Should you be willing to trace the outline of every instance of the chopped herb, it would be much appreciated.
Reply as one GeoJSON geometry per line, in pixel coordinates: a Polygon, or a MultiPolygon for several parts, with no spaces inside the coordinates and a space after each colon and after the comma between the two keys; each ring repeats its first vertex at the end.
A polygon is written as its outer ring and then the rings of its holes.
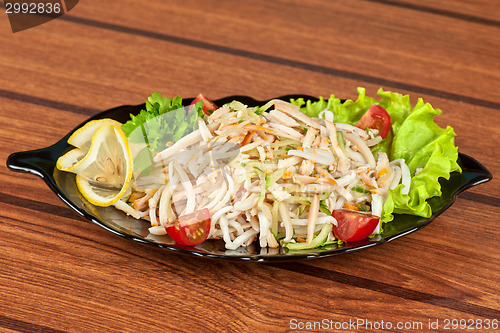
{"type": "Polygon", "coordinates": [[[320,202],[320,208],[319,206],[320,211],[330,216],[331,214],[332,216],[332,214],[328,208],[325,201],[323,200],[321,201],[320,202]]]}
{"type": "Polygon", "coordinates": [[[320,200],[324,200],[328,199],[331,195],[332,194],[330,191],[329,193],[325,193],[320,195],[320,200]]]}
{"type": "Polygon", "coordinates": [[[257,115],[258,115],[262,114],[265,110],[264,108],[260,107],[256,106],[258,107],[255,107],[255,109],[254,113],[257,115]]]}
{"type": "Polygon", "coordinates": [[[359,193],[367,194],[371,194],[371,192],[361,187],[352,187],[351,190],[359,193]]]}
{"type": "Polygon", "coordinates": [[[359,206],[359,210],[363,212],[367,212],[369,211],[369,207],[367,205],[363,204],[362,204],[360,205],[359,206]]]}

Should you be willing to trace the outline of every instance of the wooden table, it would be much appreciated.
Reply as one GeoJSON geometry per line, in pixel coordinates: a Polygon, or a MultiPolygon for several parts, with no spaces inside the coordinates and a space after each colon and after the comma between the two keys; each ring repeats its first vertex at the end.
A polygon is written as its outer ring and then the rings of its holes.
{"type": "Polygon", "coordinates": [[[9,171],[4,162],[0,169],[0,327],[2,331],[45,332],[76,331],[169,331],[202,332],[210,331],[269,332],[299,329],[318,322],[328,331],[423,331],[451,329],[454,319],[477,325],[500,319],[499,274],[500,167],[498,151],[500,99],[500,8],[495,1],[431,0],[279,1],[83,1],[61,18],[19,33],[12,33],[4,9],[0,15],[0,159],[5,161],[11,153],[49,146],[90,116],[117,105],[142,103],[154,90],[169,96],[193,97],[201,92],[214,99],[238,93],[264,99],[291,93],[356,98],[356,87],[363,86],[373,97],[379,87],[409,94],[415,103],[418,96],[444,110],[437,123],[454,127],[460,152],[475,157],[491,171],[495,178],[462,194],[448,211],[422,230],[375,248],[323,259],[271,265],[198,258],[173,253],[120,238],[81,218],[56,197],[39,177],[9,171]]]}

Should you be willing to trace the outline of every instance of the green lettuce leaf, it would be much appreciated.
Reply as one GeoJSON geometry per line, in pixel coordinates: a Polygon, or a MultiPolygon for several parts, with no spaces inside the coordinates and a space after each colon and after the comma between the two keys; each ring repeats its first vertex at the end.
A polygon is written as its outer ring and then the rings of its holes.
{"type": "Polygon", "coordinates": [[[291,99],[291,103],[301,107],[301,111],[310,117],[318,117],[320,112],[326,109],[330,110],[340,105],[341,105],[341,100],[337,98],[333,95],[327,100],[329,101],[325,101],[323,97],[319,97],[318,101],[313,102],[310,100],[305,101],[303,98],[296,99],[291,99]]]}
{"type": "Polygon", "coordinates": [[[428,218],[433,214],[427,200],[435,196],[441,196],[440,178],[449,179],[450,173],[455,171],[462,172],[457,162],[458,156],[458,150],[454,142],[455,133],[450,126],[444,129],[435,123],[434,117],[442,114],[441,109],[437,109],[419,99],[416,105],[412,108],[410,102],[409,96],[386,91],[379,89],[378,94],[382,99],[377,103],[384,107],[391,117],[392,138],[385,138],[390,160],[404,159],[410,170],[412,176],[409,193],[402,195],[403,184],[390,191],[382,211],[381,222],[389,222],[394,218],[393,214],[407,214],[416,215],[428,218]]]}
{"type": "Polygon", "coordinates": [[[121,126],[131,143],[141,143],[146,142],[151,150],[157,152],[163,150],[168,142],[176,142],[185,135],[195,130],[197,117],[203,115],[202,106],[202,101],[198,102],[191,111],[187,112],[182,103],[182,98],[178,96],[172,99],[163,96],[155,91],[148,99],[145,105],[146,109],[141,111],[137,116],[130,115],[131,119],[121,126]],[[139,127],[143,131],[137,131],[139,127]]]}
{"type": "Polygon", "coordinates": [[[414,109],[401,124],[394,136],[390,152],[390,160],[403,158],[408,166],[412,176],[409,194],[401,194],[402,184],[390,192],[383,208],[382,222],[387,222],[393,219],[393,213],[417,215],[428,218],[433,214],[431,208],[427,201],[430,197],[441,196],[441,186],[439,182],[439,178],[449,179],[451,171],[462,172],[457,162],[458,156],[458,150],[454,143],[454,139],[456,135],[451,127],[441,128],[434,121],[434,116],[442,114],[439,109],[435,109],[429,104],[424,104],[420,99],[414,109]]]}
{"type": "Polygon", "coordinates": [[[393,132],[396,133],[399,131],[399,128],[403,122],[413,110],[411,105],[409,96],[382,90],[383,89],[379,89],[377,93],[382,98],[377,104],[385,108],[389,114],[391,118],[391,127],[393,132]]]}
{"type": "Polygon", "coordinates": [[[318,117],[320,111],[327,109],[334,113],[334,121],[355,125],[372,104],[378,104],[385,108],[391,117],[391,131],[384,141],[371,148],[372,152],[376,157],[378,152],[386,152],[391,160],[403,158],[410,170],[412,176],[409,194],[402,194],[403,184],[390,191],[383,208],[381,220],[386,223],[393,219],[393,214],[408,214],[429,217],[433,214],[427,200],[434,196],[441,196],[440,178],[449,179],[451,171],[462,172],[457,162],[458,156],[458,150],[454,142],[455,133],[451,127],[443,129],[434,122],[434,117],[441,114],[441,110],[437,109],[419,99],[416,105],[412,108],[409,96],[379,89],[377,93],[379,100],[366,96],[364,88],[358,88],[358,100],[347,100],[343,103],[332,95],[327,102],[321,97],[318,102],[305,101],[301,99],[291,101],[300,107],[302,112],[312,117],[318,117]]]}
{"type": "Polygon", "coordinates": [[[296,100],[292,99],[291,103],[301,107],[301,111],[310,117],[318,117],[320,112],[326,109],[333,112],[334,116],[335,122],[340,122],[355,125],[370,106],[377,102],[372,98],[365,96],[365,88],[358,88],[358,98],[356,101],[350,100],[343,102],[332,94],[327,102],[321,96],[318,101],[312,102],[309,100],[305,101],[301,98],[296,100]]]}
{"type": "Polygon", "coordinates": [[[197,129],[197,117],[203,115],[202,106],[202,101],[197,102],[192,109],[185,108],[182,103],[182,98],[178,96],[172,99],[168,97],[163,97],[160,93],[154,92],[148,99],[145,104],[145,109],[141,110],[138,115],[130,115],[131,119],[122,125],[123,130],[131,143],[143,145],[144,146],[134,159],[134,171],[147,174],[153,164],[153,157],[159,152],[166,148],[169,142],[175,142],[197,129]]]}
{"type": "Polygon", "coordinates": [[[359,95],[356,101],[351,100],[347,100],[341,104],[335,104],[333,108],[328,109],[333,112],[334,116],[334,121],[354,125],[358,122],[367,110],[372,104],[376,104],[376,100],[372,98],[365,95],[365,88],[358,88],[357,90],[359,95]]]}

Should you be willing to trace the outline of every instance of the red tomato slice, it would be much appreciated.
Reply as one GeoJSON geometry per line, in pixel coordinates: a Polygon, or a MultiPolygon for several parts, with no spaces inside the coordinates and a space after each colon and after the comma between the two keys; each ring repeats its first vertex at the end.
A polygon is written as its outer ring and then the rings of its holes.
{"type": "Polygon", "coordinates": [[[389,132],[391,128],[391,119],[389,115],[385,109],[379,105],[373,104],[357,123],[356,127],[363,129],[367,127],[371,129],[376,129],[379,131],[379,135],[384,139],[385,139],[389,132]]]}
{"type": "Polygon", "coordinates": [[[206,240],[209,234],[211,225],[211,220],[209,210],[206,208],[186,215],[180,216],[174,225],[165,228],[169,236],[178,244],[188,246],[192,246],[200,244],[206,240]]]}
{"type": "Polygon", "coordinates": [[[201,100],[203,103],[202,109],[205,114],[209,115],[214,111],[218,109],[218,106],[213,102],[205,97],[201,94],[199,94],[193,101],[190,105],[190,109],[198,102],[201,100]]]}
{"type": "Polygon", "coordinates": [[[380,217],[369,214],[345,209],[340,209],[338,210],[333,210],[332,215],[337,221],[337,226],[333,225],[333,232],[338,239],[348,242],[353,242],[362,240],[368,237],[376,228],[380,221],[380,217]]]}

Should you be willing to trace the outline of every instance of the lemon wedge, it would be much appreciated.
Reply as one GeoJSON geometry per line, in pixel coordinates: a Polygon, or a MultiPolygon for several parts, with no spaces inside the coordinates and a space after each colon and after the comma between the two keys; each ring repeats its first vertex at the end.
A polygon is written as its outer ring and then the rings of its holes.
{"type": "MultiPolygon", "coordinates": [[[[131,151],[125,134],[119,125],[105,124],[101,124],[94,132],[91,139],[91,144],[87,153],[75,163],[69,166],[69,171],[76,173],[76,183],[79,190],[83,197],[96,206],[110,206],[119,200],[127,191],[133,175],[133,161],[131,151]]],[[[65,156],[71,154],[58,164],[60,164],[68,169],[67,165],[71,162],[71,158],[76,159],[78,152],[69,151],[65,156]]]]}
{"type": "Polygon", "coordinates": [[[104,125],[122,125],[121,123],[113,119],[107,118],[103,118],[105,119],[101,119],[93,120],[88,122],[83,126],[78,129],[68,138],[67,143],[80,149],[87,152],[90,147],[93,135],[97,129],[104,125]]]}

